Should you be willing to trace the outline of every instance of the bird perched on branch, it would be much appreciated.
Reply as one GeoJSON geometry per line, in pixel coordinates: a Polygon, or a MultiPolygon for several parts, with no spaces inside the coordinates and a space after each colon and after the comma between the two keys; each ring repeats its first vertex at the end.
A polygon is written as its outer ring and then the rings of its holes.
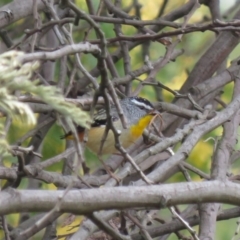
{"type": "MultiPolygon", "coordinates": [[[[155,110],[153,106],[147,99],[139,97],[128,97],[120,100],[120,104],[124,115],[127,121],[127,127],[125,130],[123,127],[116,108],[113,104],[110,108],[110,113],[115,128],[118,132],[120,134],[119,138],[121,145],[125,148],[129,147],[142,135],[144,130],[149,124],[155,115],[159,114],[159,112],[155,110]]],[[[100,109],[94,116],[92,125],[88,132],[88,141],[86,145],[92,152],[98,153],[100,149],[101,142],[105,129],[107,121],[107,114],[105,109],[100,109]]],[[[111,154],[117,151],[115,147],[115,142],[114,133],[111,131],[109,131],[106,139],[104,142],[101,154],[111,154]]],[[[76,128],[80,142],[84,141],[83,140],[84,134],[84,128],[80,126],[76,128]]],[[[61,137],[68,139],[74,139],[73,134],[70,132],[61,137]]]]}

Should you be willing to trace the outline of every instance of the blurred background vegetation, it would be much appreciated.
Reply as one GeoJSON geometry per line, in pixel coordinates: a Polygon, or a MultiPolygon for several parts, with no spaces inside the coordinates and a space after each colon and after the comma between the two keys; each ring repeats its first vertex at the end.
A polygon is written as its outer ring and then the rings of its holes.
{"type": "MultiPolygon", "coordinates": [[[[208,31],[204,32],[196,32],[184,35],[182,41],[177,48],[182,48],[186,51],[177,60],[168,64],[158,72],[157,79],[167,86],[174,90],[178,90],[186,79],[189,71],[191,71],[197,61],[213,41],[216,35],[213,32],[208,31]]],[[[209,172],[213,151],[213,141],[203,141],[212,136],[218,136],[222,134],[222,128],[220,127],[206,136],[198,143],[189,157],[188,161],[205,172],[209,172]]],[[[60,126],[56,123],[52,127],[45,138],[42,147],[43,161],[64,151],[65,147],[65,142],[59,138],[64,132],[60,126]]],[[[138,0],[142,4],[141,13],[142,19],[146,20],[155,19],[164,0],[145,1],[147,0],[138,0]]],[[[10,144],[13,143],[35,126],[29,126],[18,120],[14,120],[8,133],[7,138],[10,144]]],[[[224,221],[217,224],[216,239],[231,239],[236,229],[236,219],[224,221]]],[[[160,90],[160,95],[156,96],[156,91],[150,86],[145,86],[141,92],[140,95],[152,101],[160,100],[170,102],[173,100],[173,95],[165,90],[160,90]]],[[[210,18],[209,8],[201,4],[201,8],[196,11],[190,20],[190,23],[205,21],[210,18]]],[[[133,49],[130,53],[132,70],[139,68],[142,62],[142,50],[140,46],[133,49]]],[[[165,54],[165,47],[158,43],[152,43],[150,47],[150,59],[154,60],[165,54]]],[[[88,26],[84,21],[80,21],[80,24],[74,32],[74,39],[75,43],[83,41],[84,33],[88,26]]],[[[20,20],[7,28],[12,38],[21,37],[22,33],[18,31],[19,26],[26,24],[27,20],[20,20]]],[[[87,70],[91,70],[96,64],[96,59],[87,54],[82,56],[82,61],[87,70]]],[[[104,31],[107,38],[115,36],[113,24],[99,23],[104,31]]],[[[224,87],[224,92],[222,96],[223,101],[227,103],[231,100],[233,85],[232,83],[224,87]]],[[[169,12],[186,2],[185,0],[172,1],[168,1],[164,14],[169,12]]],[[[87,165],[94,169],[99,163],[93,154],[86,150],[87,165]]],[[[19,218],[19,214],[12,214],[6,217],[10,224],[14,227],[18,225],[19,218]]],[[[72,230],[70,226],[62,227],[61,217],[59,222],[58,233],[60,235],[76,230],[74,227],[72,230]]],[[[221,10],[222,14],[228,10],[235,1],[229,1],[221,0],[221,10]]],[[[132,35],[136,33],[136,29],[130,26],[124,25],[122,29],[125,35],[132,35]]],[[[6,166],[10,166],[17,163],[17,158],[9,156],[2,162],[6,166]]],[[[116,65],[119,75],[124,77],[123,63],[121,59],[116,65]]],[[[58,172],[62,171],[62,163],[57,163],[47,169],[58,172]]],[[[76,4],[83,10],[87,11],[86,2],[83,0],[75,0],[76,4]]],[[[239,55],[240,45],[231,54],[228,63],[239,55]]],[[[183,175],[177,174],[170,180],[173,182],[183,181],[183,175]]],[[[42,183],[42,189],[56,189],[55,185],[42,183]]],[[[123,6],[128,7],[131,1],[129,0],[122,0],[123,6]]],[[[23,180],[19,189],[26,187],[27,179],[23,180]]],[[[6,0],[0,0],[0,7],[10,2],[6,0]]],[[[93,0],[95,11],[99,4],[99,0],[93,0]]],[[[59,63],[56,70],[55,81],[57,82],[59,70],[59,63]]],[[[95,39],[95,34],[92,30],[88,39],[95,39]]],[[[198,176],[192,173],[191,177],[196,181],[200,180],[198,176]]],[[[75,225],[80,222],[82,218],[78,217],[72,225],[75,225]]],[[[116,47],[112,46],[109,51],[113,53],[116,47]]],[[[31,239],[41,239],[38,234],[31,239]]],[[[173,234],[169,240],[178,239],[173,234]]],[[[0,229],[0,239],[3,239],[3,234],[0,229]]],[[[240,164],[235,164],[236,172],[240,164]]],[[[137,86],[138,82],[136,79],[133,86],[137,86]]],[[[139,78],[144,79],[147,75],[143,75],[139,78]]],[[[27,147],[29,140],[23,144],[27,147]]],[[[129,15],[135,15],[135,12],[130,12],[129,15]]],[[[162,211],[163,214],[167,215],[166,211],[162,211]]],[[[5,185],[3,180],[0,185],[5,185]]],[[[239,149],[239,142],[236,147],[239,149]]],[[[34,26],[28,26],[29,29],[34,26]]]]}

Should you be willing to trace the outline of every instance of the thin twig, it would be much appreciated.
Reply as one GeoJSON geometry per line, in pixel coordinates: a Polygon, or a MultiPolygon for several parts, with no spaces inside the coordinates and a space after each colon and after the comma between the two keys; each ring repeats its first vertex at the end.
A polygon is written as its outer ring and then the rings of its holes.
{"type": "Polygon", "coordinates": [[[121,234],[117,231],[111,227],[105,222],[101,219],[94,213],[87,215],[89,219],[95,223],[99,228],[103,230],[108,234],[114,238],[112,239],[121,240],[130,240],[132,239],[128,236],[123,235],[121,234]]]}
{"type": "Polygon", "coordinates": [[[5,216],[2,215],[1,217],[3,230],[4,231],[5,239],[7,240],[11,240],[9,232],[8,227],[5,216]]]}
{"type": "Polygon", "coordinates": [[[190,226],[188,222],[183,219],[175,210],[174,207],[170,207],[170,209],[172,213],[175,217],[179,219],[179,221],[183,223],[185,227],[186,227],[191,234],[193,236],[194,240],[200,240],[196,234],[196,231],[190,226]]]}

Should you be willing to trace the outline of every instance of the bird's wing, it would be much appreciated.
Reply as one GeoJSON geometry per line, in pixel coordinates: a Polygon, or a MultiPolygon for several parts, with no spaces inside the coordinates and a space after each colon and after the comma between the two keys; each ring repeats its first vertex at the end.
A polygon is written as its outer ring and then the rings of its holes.
{"type": "MultiPolygon", "coordinates": [[[[106,126],[107,122],[107,114],[105,109],[104,108],[99,110],[94,114],[93,119],[93,123],[91,125],[92,128],[97,127],[102,127],[106,126]]],[[[60,137],[62,139],[66,138],[68,139],[72,139],[72,133],[71,131],[60,137]]],[[[81,126],[77,126],[77,133],[79,134],[84,133],[85,128],[81,126]]],[[[113,121],[115,121],[119,119],[117,112],[113,111],[112,115],[113,121]]]]}

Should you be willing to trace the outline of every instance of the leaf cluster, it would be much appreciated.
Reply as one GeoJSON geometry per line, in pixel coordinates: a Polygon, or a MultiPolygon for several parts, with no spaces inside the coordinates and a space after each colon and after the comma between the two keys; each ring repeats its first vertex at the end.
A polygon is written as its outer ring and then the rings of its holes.
{"type": "MultiPolygon", "coordinates": [[[[61,92],[57,87],[40,85],[38,80],[33,80],[34,72],[39,68],[40,64],[38,61],[28,62],[23,64],[17,59],[26,53],[18,51],[9,51],[0,55],[0,110],[2,116],[7,116],[13,119],[21,120],[23,124],[32,125],[36,124],[36,116],[28,104],[20,101],[17,96],[21,93],[29,94],[31,96],[37,97],[50,106],[59,114],[72,120],[76,123],[84,127],[88,127],[90,122],[90,116],[72,103],[66,102],[61,92]]],[[[6,153],[9,149],[9,145],[5,137],[6,133],[4,130],[3,122],[0,122],[0,132],[1,136],[0,145],[0,154],[6,153]]]]}

